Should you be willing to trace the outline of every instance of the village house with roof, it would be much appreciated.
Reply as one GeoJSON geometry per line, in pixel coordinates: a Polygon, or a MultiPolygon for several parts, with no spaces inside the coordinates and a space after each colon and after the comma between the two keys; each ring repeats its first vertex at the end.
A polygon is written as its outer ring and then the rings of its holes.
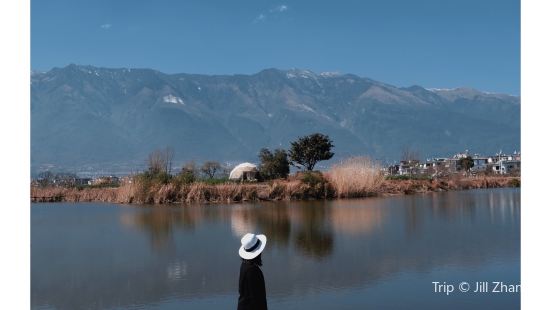
{"type": "Polygon", "coordinates": [[[450,157],[444,157],[430,158],[423,162],[416,160],[401,161],[397,164],[390,165],[384,170],[386,175],[394,176],[413,175],[442,176],[457,173],[463,170],[460,164],[461,159],[469,157],[473,160],[473,166],[469,172],[474,175],[491,173],[496,174],[509,174],[520,173],[520,152],[515,152],[511,155],[500,152],[492,156],[485,156],[475,153],[471,155],[467,149],[466,152],[458,153],[450,157]]]}

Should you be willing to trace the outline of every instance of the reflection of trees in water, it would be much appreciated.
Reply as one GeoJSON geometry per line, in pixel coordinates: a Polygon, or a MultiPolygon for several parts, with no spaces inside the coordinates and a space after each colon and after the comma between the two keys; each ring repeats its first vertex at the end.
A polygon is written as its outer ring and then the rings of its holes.
{"type": "Polygon", "coordinates": [[[412,199],[407,203],[405,204],[406,228],[406,232],[410,235],[416,233],[420,227],[422,219],[422,214],[419,214],[423,208],[418,206],[417,199],[412,199]]]}
{"type": "Polygon", "coordinates": [[[478,201],[476,194],[471,192],[463,192],[449,192],[445,194],[432,194],[430,201],[433,214],[438,217],[450,221],[454,221],[460,216],[469,216],[471,219],[475,219],[476,209],[477,206],[483,206],[480,201],[478,201]]]}
{"type": "MultiPolygon", "coordinates": [[[[359,235],[371,232],[374,228],[381,227],[385,204],[390,202],[383,200],[357,201],[362,207],[358,208],[355,201],[262,203],[255,206],[242,205],[229,207],[225,206],[161,207],[155,207],[133,213],[131,220],[121,219],[124,224],[132,224],[149,233],[153,247],[159,248],[171,247],[173,230],[179,228],[192,230],[203,221],[217,221],[229,219],[234,235],[239,238],[247,232],[263,233],[267,235],[271,245],[286,247],[292,241],[295,247],[301,253],[310,257],[322,258],[331,254],[334,247],[334,233],[341,233],[359,235]],[[364,204],[372,204],[367,209],[364,204]]],[[[475,193],[452,192],[444,194],[435,194],[429,199],[425,196],[403,197],[405,221],[404,227],[408,235],[419,233],[427,211],[427,203],[431,205],[432,215],[452,222],[460,218],[476,219],[477,207],[489,208],[490,217],[500,219],[494,215],[503,213],[503,208],[514,208],[514,202],[520,199],[509,192],[498,192],[480,195],[475,193]]]]}
{"type": "Polygon", "coordinates": [[[333,232],[327,224],[328,209],[324,203],[310,204],[306,203],[305,205],[297,205],[298,211],[298,216],[300,220],[294,237],[295,247],[307,256],[308,256],[320,259],[331,254],[333,250],[334,243],[333,232]]]}
{"type": "Polygon", "coordinates": [[[270,245],[286,247],[292,239],[295,246],[302,253],[308,256],[320,258],[331,254],[333,247],[333,238],[332,231],[327,224],[328,209],[323,204],[317,203],[307,203],[293,202],[293,205],[286,203],[267,203],[252,207],[237,207],[231,211],[232,229],[236,237],[241,237],[244,233],[253,231],[267,235],[269,240],[270,245]],[[296,230],[292,230],[292,226],[296,227],[296,230]]]}
{"type": "Polygon", "coordinates": [[[173,229],[181,229],[192,230],[203,222],[216,222],[227,219],[231,220],[231,228],[235,236],[239,237],[248,232],[257,232],[267,234],[272,244],[287,246],[291,233],[291,224],[288,206],[284,204],[274,204],[265,206],[253,207],[234,206],[200,207],[154,207],[129,214],[124,214],[121,220],[122,224],[136,227],[148,233],[154,247],[159,248],[169,247],[172,243],[173,229]]]}
{"type": "Polygon", "coordinates": [[[171,246],[173,230],[180,228],[192,230],[203,221],[218,221],[230,218],[231,228],[235,236],[239,238],[247,232],[254,232],[266,234],[269,238],[272,245],[288,246],[291,234],[291,223],[288,204],[282,203],[280,204],[268,204],[260,206],[233,206],[229,208],[225,206],[209,207],[181,207],[177,208],[167,207],[155,207],[133,213],[128,219],[128,213],[121,220],[122,224],[134,226],[149,233],[154,247],[161,248],[171,246]]]}
{"type": "Polygon", "coordinates": [[[262,206],[255,208],[257,216],[255,220],[260,229],[260,232],[267,235],[270,239],[270,243],[277,245],[286,246],[288,245],[291,233],[291,221],[287,204],[278,204],[270,206],[262,206]]]}
{"type": "Polygon", "coordinates": [[[295,238],[295,244],[298,249],[302,251],[305,255],[317,258],[322,258],[331,254],[333,249],[333,236],[331,231],[320,229],[313,226],[309,225],[304,227],[296,233],[295,238]]]}
{"type": "Polygon", "coordinates": [[[404,197],[405,221],[405,229],[408,235],[412,235],[417,233],[421,233],[421,228],[423,224],[427,204],[430,204],[430,208],[432,215],[443,219],[449,222],[456,221],[458,218],[467,216],[474,220],[477,202],[472,193],[467,194],[454,192],[443,194],[433,193],[426,196],[410,196],[404,197]]]}
{"type": "Polygon", "coordinates": [[[135,212],[133,222],[136,226],[150,234],[151,240],[154,247],[160,248],[171,246],[173,229],[177,227],[188,229],[194,229],[200,216],[197,211],[192,208],[181,208],[177,209],[168,207],[153,207],[144,212],[135,212]]]}
{"type": "Polygon", "coordinates": [[[429,204],[432,215],[450,222],[456,221],[460,218],[469,217],[474,220],[476,213],[477,202],[480,206],[480,204],[472,193],[456,192],[450,192],[445,194],[437,193],[433,193],[423,196],[406,196],[403,203],[405,210],[405,229],[408,234],[420,233],[424,219],[427,204],[429,204]]]}
{"type": "Polygon", "coordinates": [[[235,236],[239,238],[246,233],[251,232],[261,233],[268,236],[270,245],[276,245],[287,246],[291,235],[291,223],[288,204],[284,203],[271,203],[253,207],[235,207],[231,212],[231,218],[232,230],[235,236]]]}

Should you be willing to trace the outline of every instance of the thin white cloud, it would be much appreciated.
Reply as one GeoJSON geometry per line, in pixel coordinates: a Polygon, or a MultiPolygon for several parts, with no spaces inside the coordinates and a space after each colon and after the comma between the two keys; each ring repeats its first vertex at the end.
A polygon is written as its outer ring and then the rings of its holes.
{"type": "Polygon", "coordinates": [[[267,12],[261,12],[253,21],[253,23],[256,23],[266,21],[267,18],[271,15],[279,14],[284,12],[288,10],[289,8],[286,4],[282,4],[268,10],[267,12]]]}
{"type": "Polygon", "coordinates": [[[107,23],[105,24],[100,25],[100,29],[101,27],[102,29],[107,30],[111,28],[112,26],[112,24],[107,23]]]}
{"type": "Polygon", "coordinates": [[[255,23],[261,22],[265,20],[266,18],[266,16],[265,15],[261,13],[262,14],[260,14],[252,21],[255,23]]]}
{"type": "Polygon", "coordinates": [[[284,4],[282,4],[270,10],[270,12],[275,13],[281,13],[288,10],[288,6],[284,4]]]}

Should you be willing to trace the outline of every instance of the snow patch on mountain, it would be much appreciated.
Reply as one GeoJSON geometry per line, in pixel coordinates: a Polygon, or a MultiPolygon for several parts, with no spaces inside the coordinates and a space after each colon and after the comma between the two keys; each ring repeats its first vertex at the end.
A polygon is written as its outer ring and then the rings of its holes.
{"type": "Polygon", "coordinates": [[[293,69],[286,72],[286,77],[289,78],[295,78],[299,77],[301,78],[308,79],[313,78],[311,79],[316,79],[317,77],[316,73],[309,70],[297,69],[293,69]]]}
{"type": "Polygon", "coordinates": [[[323,72],[319,74],[321,75],[319,76],[326,77],[334,77],[342,75],[338,72],[323,72]]]}
{"type": "Polygon", "coordinates": [[[425,89],[433,92],[446,91],[453,91],[458,89],[456,88],[427,88],[425,89]]]}
{"type": "Polygon", "coordinates": [[[175,96],[171,94],[170,94],[163,97],[163,101],[167,103],[179,104],[184,105],[184,102],[182,98],[175,96]]]}

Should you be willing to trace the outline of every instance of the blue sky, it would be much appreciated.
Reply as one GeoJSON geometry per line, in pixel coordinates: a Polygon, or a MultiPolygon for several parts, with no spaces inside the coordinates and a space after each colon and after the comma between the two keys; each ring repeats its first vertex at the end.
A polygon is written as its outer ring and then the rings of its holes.
{"type": "Polygon", "coordinates": [[[520,5],[518,0],[467,0],[303,1],[231,0],[209,1],[130,0],[31,0],[31,67],[35,70],[47,70],[72,63],[109,67],[147,67],[170,73],[178,72],[216,74],[255,73],[266,68],[301,68],[316,71],[336,71],[355,74],[399,86],[420,85],[426,87],[448,88],[465,86],[493,92],[501,92],[518,95],[520,91],[520,5]]]}

